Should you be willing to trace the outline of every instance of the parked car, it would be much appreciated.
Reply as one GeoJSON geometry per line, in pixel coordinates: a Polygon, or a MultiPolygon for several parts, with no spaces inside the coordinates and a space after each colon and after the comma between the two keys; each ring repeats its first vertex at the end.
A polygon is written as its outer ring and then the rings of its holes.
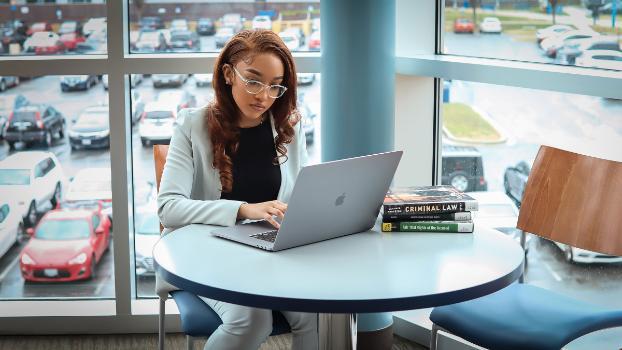
{"type": "Polygon", "coordinates": [[[111,169],[103,167],[101,168],[81,168],[72,178],[63,202],[61,204],[61,208],[88,208],[92,210],[99,210],[108,217],[112,225],[113,216],[112,207],[111,174],[111,169]]]}
{"type": "Polygon", "coordinates": [[[289,50],[292,51],[298,50],[301,45],[301,43],[295,33],[290,31],[279,32],[279,36],[283,41],[289,50]]]}
{"type": "Polygon", "coordinates": [[[135,224],[135,234],[134,238],[136,274],[140,276],[149,276],[154,275],[155,271],[154,269],[152,252],[155,244],[160,239],[160,233],[159,229],[160,223],[157,213],[157,205],[152,201],[137,209],[135,224]]]}
{"type": "Polygon", "coordinates": [[[224,47],[227,42],[235,33],[233,28],[227,27],[221,27],[216,31],[215,38],[215,42],[216,48],[220,48],[224,47]]]}
{"type": "Polygon", "coordinates": [[[16,142],[23,142],[27,145],[34,142],[42,142],[47,147],[51,147],[54,138],[63,139],[65,134],[66,124],[64,116],[57,110],[49,105],[39,104],[31,104],[20,108],[13,111],[8,120],[4,136],[10,148],[14,150],[16,142]]]}
{"type": "Polygon", "coordinates": [[[310,36],[309,35],[308,46],[309,51],[320,51],[321,45],[321,35],[319,30],[312,32],[310,36]]]}
{"type": "Polygon", "coordinates": [[[86,21],[82,29],[83,35],[87,37],[89,37],[92,33],[99,32],[106,32],[107,30],[107,18],[105,17],[97,17],[95,18],[91,18],[86,21]]]}
{"type": "Polygon", "coordinates": [[[221,27],[229,27],[233,29],[234,33],[236,33],[242,30],[243,28],[243,19],[240,13],[229,13],[222,16],[221,21],[221,27]]]}
{"type": "Polygon", "coordinates": [[[454,22],[453,27],[454,33],[473,33],[475,27],[473,21],[469,19],[465,18],[456,18],[454,22]]]}
{"type": "Polygon", "coordinates": [[[576,62],[575,62],[577,66],[616,70],[622,71],[622,52],[618,51],[608,50],[593,50],[587,51],[584,54],[577,58],[576,62]]]}
{"type": "Polygon", "coordinates": [[[87,90],[98,83],[99,79],[98,79],[97,75],[65,75],[60,77],[60,86],[62,91],[65,92],[75,90],[87,90]]]}
{"type": "Polygon", "coordinates": [[[16,87],[19,83],[20,81],[18,76],[0,76],[0,92],[5,92],[8,88],[12,87],[16,87]]]}
{"type": "Polygon", "coordinates": [[[76,50],[78,43],[84,42],[85,38],[82,36],[74,32],[70,32],[72,33],[67,33],[63,34],[60,36],[60,40],[67,49],[67,50],[74,51],[76,50]]]}
{"type": "Polygon", "coordinates": [[[441,184],[446,185],[451,185],[463,192],[472,191],[487,191],[487,182],[484,176],[484,170],[482,157],[480,153],[475,147],[469,146],[461,146],[443,145],[442,152],[442,165],[441,184]]]}
{"type": "Polygon", "coordinates": [[[85,108],[80,114],[71,127],[68,133],[70,144],[72,150],[92,148],[109,148],[110,144],[109,110],[108,105],[99,105],[85,108]]]}
{"type": "MultiPolygon", "coordinates": [[[[133,88],[140,84],[143,80],[143,75],[141,74],[130,74],[130,86],[133,88]]],[[[102,76],[102,83],[104,90],[108,90],[108,84],[109,78],[107,74],[106,74],[102,76]]]]}
{"type": "Polygon", "coordinates": [[[172,136],[173,130],[177,116],[177,107],[175,104],[153,101],[145,105],[145,109],[139,123],[139,133],[143,146],[149,146],[155,142],[169,142],[172,136]]]}
{"type": "Polygon", "coordinates": [[[200,40],[198,34],[192,31],[186,30],[176,30],[171,32],[171,39],[170,46],[173,51],[200,51],[200,40]]]}
{"type": "Polygon", "coordinates": [[[58,33],[60,35],[71,33],[76,33],[74,34],[82,35],[82,28],[79,22],[72,20],[67,20],[69,21],[64,21],[59,28],[58,33]]]}
{"type": "Polygon", "coordinates": [[[185,31],[189,30],[188,20],[184,19],[173,19],[170,25],[170,29],[171,31],[175,31],[179,30],[181,31],[185,31]]]}
{"type": "Polygon", "coordinates": [[[300,96],[298,103],[298,110],[300,113],[302,118],[301,121],[305,135],[306,143],[311,145],[314,141],[315,123],[316,115],[306,102],[304,101],[303,96],[300,96]]]}
{"type": "Polygon", "coordinates": [[[47,31],[42,32],[36,32],[24,42],[24,51],[29,53],[42,54],[58,54],[66,52],[66,48],[57,33],[47,31]]]}
{"type": "Polygon", "coordinates": [[[61,282],[95,278],[97,264],[111,244],[110,223],[106,216],[91,210],[53,210],[46,214],[34,230],[30,229],[32,236],[22,251],[19,258],[21,274],[25,281],[40,282],[61,282]]]}
{"type": "Polygon", "coordinates": [[[60,203],[63,197],[63,192],[67,185],[67,180],[60,163],[53,153],[40,151],[16,152],[0,162],[0,192],[4,198],[11,198],[17,205],[16,210],[24,219],[25,225],[34,226],[39,213],[48,208],[50,203],[53,208],[60,203]]]}
{"type": "Polygon", "coordinates": [[[504,185],[505,193],[515,201],[520,208],[521,202],[522,204],[522,199],[530,171],[530,167],[528,163],[524,161],[519,161],[515,166],[507,167],[504,173],[504,185]]]}
{"type": "MultiPolygon", "coordinates": [[[[520,244],[521,234],[521,230],[516,227],[517,225],[519,210],[512,200],[507,195],[502,192],[492,191],[478,191],[467,193],[478,201],[478,211],[472,212],[472,219],[476,226],[483,226],[495,229],[513,238],[520,244]]],[[[527,233],[526,236],[525,249],[527,253],[529,249],[531,239],[531,235],[527,233]]]]}
{"type": "Polygon", "coordinates": [[[193,74],[196,86],[199,87],[207,86],[211,86],[213,77],[213,74],[209,73],[210,74],[193,74]]]}
{"type": "Polygon", "coordinates": [[[285,32],[294,34],[298,40],[300,46],[304,46],[306,41],[306,37],[304,31],[299,27],[290,27],[285,30],[285,32]]]}
{"type": "Polygon", "coordinates": [[[131,108],[132,118],[131,122],[132,126],[136,124],[139,121],[142,114],[144,112],[145,102],[142,97],[142,95],[137,91],[139,90],[134,90],[132,91],[131,100],[131,108]]]}
{"type": "Polygon", "coordinates": [[[153,31],[157,30],[162,29],[164,28],[164,24],[161,18],[157,17],[149,16],[147,17],[142,17],[140,20],[139,26],[141,30],[149,30],[153,31]]]}
{"type": "Polygon", "coordinates": [[[140,53],[148,53],[159,52],[167,50],[168,46],[166,39],[163,33],[159,31],[141,31],[138,39],[135,45],[136,49],[135,50],[140,53]]]}
{"type": "Polygon", "coordinates": [[[153,74],[151,78],[152,80],[153,87],[157,88],[165,86],[169,86],[180,87],[186,82],[188,78],[188,74],[153,74]]]}
{"type": "Polygon", "coordinates": [[[496,17],[485,17],[481,23],[480,22],[479,28],[481,33],[496,33],[500,34],[502,31],[502,25],[500,20],[496,17]]]}
{"type": "Polygon", "coordinates": [[[596,50],[607,50],[620,51],[620,45],[616,36],[598,36],[592,38],[571,40],[567,41],[557,52],[557,57],[561,63],[570,64],[575,64],[576,58],[582,55],[585,51],[596,50]]]}
{"type": "Polygon", "coordinates": [[[0,199],[0,258],[17,242],[21,240],[25,237],[25,229],[23,219],[23,215],[20,211],[16,202],[8,198],[0,199]]]}
{"type": "Polygon", "coordinates": [[[600,34],[590,29],[589,30],[585,30],[570,30],[563,33],[559,35],[545,39],[540,43],[540,47],[548,57],[555,58],[557,54],[557,50],[564,46],[564,45],[568,40],[592,38],[600,35],[600,34]]]}
{"type": "Polygon", "coordinates": [[[28,99],[24,95],[20,94],[2,94],[0,97],[0,140],[4,139],[4,134],[8,119],[12,112],[17,109],[30,103],[28,99]]]}
{"type": "Polygon", "coordinates": [[[53,32],[52,28],[51,23],[47,22],[36,22],[31,25],[27,31],[27,35],[30,36],[34,35],[35,33],[42,32],[53,32]]]}
{"type": "Polygon", "coordinates": [[[564,253],[564,257],[567,262],[574,263],[581,263],[585,264],[596,263],[618,263],[622,262],[622,256],[614,256],[591,251],[566,245],[566,244],[554,241],[554,244],[564,253]]]}
{"type": "Polygon", "coordinates": [[[87,39],[83,41],[77,43],[75,51],[78,53],[101,54],[105,54],[107,51],[107,33],[104,29],[104,31],[97,31],[91,32],[87,39]]]}
{"type": "Polygon", "coordinates": [[[561,24],[557,24],[544,28],[540,29],[536,31],[536,40],[539,45],[543,40],[548,38],[557,36],[571,30],[575,30],[575,28],[569,25],[561,24]]]}
{"type": "Polygon", "coordinates": [[[271,30],[272,28],[272,22],[270,17],[266,15],[258,15],[253,18],[252,23],[252,29],[264,29],[271,30]]]}
{"type": "Polygon", "coordinates": [[[215,26],[213,20],[209,18],[200,18],[197,22],[196,29],[197,33],[202,36],[205,35],[214,35],[216,30],[215,31],[215,26]]]}
{"type": "Polygon", "coordinates": [[[157,96],[155,100],[161,103],[169,105],[175,105],[178,111],[184,108],[189,108],[196,107],[197,103],[196,96],[188,91],[180,89],[171,90],[160,92],[157,96]]]}
{"type": "Polygon", "coordinates": [[[300,85],[311,85],[315,80],[315,73],[297,73],[297,84],[300,85]]]}

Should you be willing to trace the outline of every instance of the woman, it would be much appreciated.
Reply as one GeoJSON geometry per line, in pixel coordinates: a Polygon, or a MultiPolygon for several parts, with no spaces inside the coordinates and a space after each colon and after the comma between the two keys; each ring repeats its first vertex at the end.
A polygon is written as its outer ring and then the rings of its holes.
{"type": "MultiPolygon", "coordinates": [[[[203,108],[182,110],[179,114],[163,172],[158,200],[158,212],[165,234],[179,227],[194,223],[230,226],[243,219],[264,219],[279,228],[278,218],[283,218],[296,177],[307,159],[305,137],[296,108],[296,73],[291,53],[279,37],[270,30],[241,31],[231,39],[218,56],[213,73],[214,102],[203,108]]],[[[272,316],[270,310],[251,308],[202,298],[221,318],[223,323],[207,341],[205,349],[257,349],[272,331],[272,316]]],[[[283,312],[293,331],[293,349],[317,349],[317,320],[315,314],[283,312]]]]}

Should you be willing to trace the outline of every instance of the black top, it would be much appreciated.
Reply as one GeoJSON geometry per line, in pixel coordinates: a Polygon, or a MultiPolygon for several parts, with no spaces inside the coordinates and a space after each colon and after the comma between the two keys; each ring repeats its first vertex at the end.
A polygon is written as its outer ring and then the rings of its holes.
{"type": "Polygon", "coordinates": [[[220,198],[225,199],[243,201],[250,203],[255,203],[276,200],[280,189],[281,179],[280,166],[272,164],[277,154],[270,122],[267,120],[258,126],[247,128],[239,128],[240,136],[238,151],[232,158],[233,165],[232,169],[233,177],[232,191],[228,193],[223,192],[220,198]]]}

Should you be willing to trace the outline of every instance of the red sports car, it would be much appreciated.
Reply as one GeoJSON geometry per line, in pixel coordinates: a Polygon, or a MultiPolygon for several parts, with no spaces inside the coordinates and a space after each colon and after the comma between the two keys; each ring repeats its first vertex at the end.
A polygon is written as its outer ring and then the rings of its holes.
{"type": "Polygon", "coordinates": [[[459,18],[454,21],[454,33],[473,33],[474,31],[474,26],[473,22],[469,19],[463,18],[459,18]]]}
{"type": "Polygon", "coordinates": [[[109,247],[110,241],[110,222],[107,216],[99,211],[86,210],[82,209],[74,210],[61,209],[49,211],[41,220],[34,230],[28,230],[32,237],[21,253],[20,258],[20,268],[23,278],[27,281],[49,282],[64,281],[70,281],[95,277],[96,265],[109,247]]]}

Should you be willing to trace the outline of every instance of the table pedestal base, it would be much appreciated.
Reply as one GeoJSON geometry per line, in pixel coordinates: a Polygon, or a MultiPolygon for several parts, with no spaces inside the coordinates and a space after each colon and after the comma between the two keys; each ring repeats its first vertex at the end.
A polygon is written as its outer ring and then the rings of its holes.
{"type": "Polygon", "coordinates": [[[357,314],[319,314],[319,342],[318,342],[320,350],[342,350],[346,349],[351,350],[356,350],[357,346],[357,314]]]}

